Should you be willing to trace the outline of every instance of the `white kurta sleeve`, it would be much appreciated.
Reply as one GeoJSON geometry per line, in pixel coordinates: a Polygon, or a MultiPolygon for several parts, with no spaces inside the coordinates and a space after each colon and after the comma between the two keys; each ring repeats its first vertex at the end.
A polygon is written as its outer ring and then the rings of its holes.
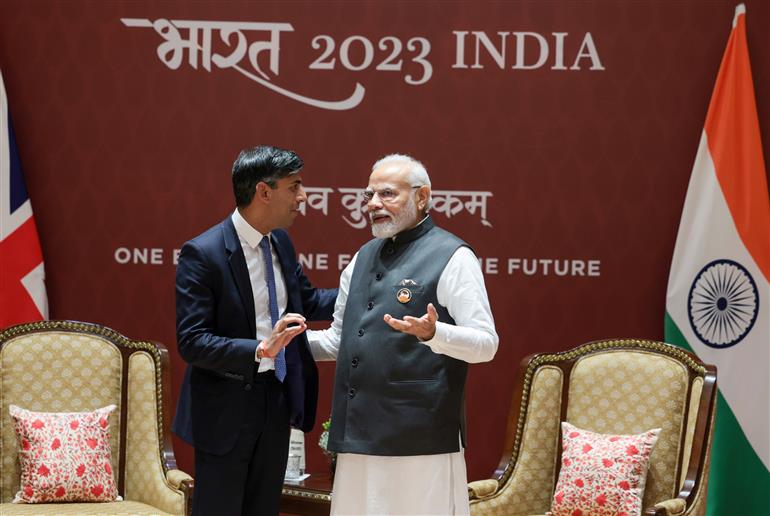
{"type": "Polygon", "coordinates": [[[455,322],[455,326],[441,321],[436,322],[436,332],[433,339],[422,342],[431,348],[433,352],[446,355],[471,363],[476,363],[490,361],[496,353],[499,340],[495,328],[481,268],[475,254],[468,247],[461,247],[451,257],[440,277],[437,287],[437,301],[446,308],[455,322]]]}
{"type": "Polygon", "coordinates": [[[307,337],[311,352],[316,361],[331,361],[336,360],[340,346],[343,320],[349,290],[350,282],[358,252],[343,271],[340,278],[339,292],[335,304],[332,324],[327,330],[307,330],[307,337]]]}

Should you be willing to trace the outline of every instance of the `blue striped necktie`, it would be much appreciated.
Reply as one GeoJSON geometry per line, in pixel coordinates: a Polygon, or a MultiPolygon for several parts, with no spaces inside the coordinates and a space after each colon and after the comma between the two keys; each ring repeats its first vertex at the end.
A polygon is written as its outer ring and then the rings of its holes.
{"type": "MultiPolygon", "coordinates": [[[[271,322],[273,327],[279,319],[279,314],[277,300],[275,277],[269,240],[269,236],[265,235],[259,244],[262,253],[265,269],[265,277],[268,290],[269,306],[271,322]]],[[[285,350],[283,347],[274,359],[275,373],[278,380],[283,382],[286,375],[286,369],[285,350]]]]}

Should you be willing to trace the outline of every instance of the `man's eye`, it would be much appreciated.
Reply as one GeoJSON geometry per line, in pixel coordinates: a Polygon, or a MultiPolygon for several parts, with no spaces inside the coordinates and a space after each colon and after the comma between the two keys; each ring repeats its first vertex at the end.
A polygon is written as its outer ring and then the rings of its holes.
{"type": "Polygon", "coordinates": [[[381,192],[380,196],[385,199],[391,199],[394,197],[394,193],[393,191],[389,189],[386,189],[381,192]]]}

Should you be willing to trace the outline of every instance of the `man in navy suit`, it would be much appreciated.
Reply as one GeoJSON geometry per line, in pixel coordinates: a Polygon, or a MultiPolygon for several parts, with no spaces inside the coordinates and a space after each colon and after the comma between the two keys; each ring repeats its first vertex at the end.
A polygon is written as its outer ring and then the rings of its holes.
{"type": "Polygon", "coordinates": [[[294,248],[285,229],[293,222],[306,198],[300,175],[303,162],[294,152],[264,145],[241,152],[233,165],[232,179],[237,209],[225,220],[184,244],[180,252],[176,278],[176,312],[178,349],[187,366],[174,423],[174,432],[195,447],[195,490],[193,500],[193,515],[277,515],[288,452],[290,425],[308,432],[314,425],[318,387],[318,373],[305,336],[305,320],[331,320],[337,289],[314,289],[297,262],[294,248]]]}

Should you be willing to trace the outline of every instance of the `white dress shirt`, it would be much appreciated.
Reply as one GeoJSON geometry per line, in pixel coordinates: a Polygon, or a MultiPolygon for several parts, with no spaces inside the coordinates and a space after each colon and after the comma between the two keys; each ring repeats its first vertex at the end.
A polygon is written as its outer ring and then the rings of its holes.
{"type": "MultiPolygon", "coordinates": [[[[444,454],[397,457],[342,453],[338,455],[333,490],[331,515],[427,514],[464,515],[469,513],[466,467],[462,447],[459,452],[444,454]]],[[[434,337],[422,344],[430,347],[432,351],[471,363],[490,361],[497,351],[499,339],[495,329],[480,265],[472,250],[462,246],[451,257],[440,277],[437,287],[437,301],[444,306],[455,321],[455,326],[438,320],[434,337]]],[[[312,353],[316,360],[335,360],[340,346],[343,318],[352,274],[357,254],[341,275],[333,322],[328,330],[307,332],[312,353]]]]}
{"type": "MultiPolygon", "coordinates": [[[[258,342],[266,339],[270,336],[273,326],[270,315],[268,290],[265,273],[264,261],[261,250],[258,246],[264,235],[250,225],[236,208],[231,217],[241,244],[249,274],[254,303],[256,319],[256,338],[258,342]]],[[[279,315],[285,313],[287,305],[287,292],[279,261],[271,240],[270,242],[271,255],[275,279],[277,300],[279,315]]],[[[259,364],[258,373],[274,369],[274,360],[270,358],[262,358],[259,364]]]]}

